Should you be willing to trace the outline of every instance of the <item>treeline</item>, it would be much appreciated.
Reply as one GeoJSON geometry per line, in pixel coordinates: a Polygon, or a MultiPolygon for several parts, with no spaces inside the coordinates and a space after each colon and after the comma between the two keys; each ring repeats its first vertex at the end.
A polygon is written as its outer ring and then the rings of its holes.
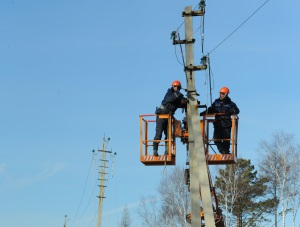
{"type": "MultiPolygon", "coordinates": [[[[296,226],[296,219],[300,203],[300,189],[299,185],[300,171],[300,145],[295,143],[294,135],[280,131],[273,134],[272,138],[268,141],[262,141],[259,145],[257,151],[257,166],[252,165],[251,160],[239,158],[236,165],[228,165],[224,168],[218,170],[215,179],[213,179],[217,194],[219,205],[223,213],[226,226],[251,227],[286,226],[286,217],[288,213],[292,218],[292,227],[296,226]]],[[[159,197],[151,196],[141,198],[140,205],[137,211],[144,225],[148,227],[180,227],[184,226],[188,227],[191,225],[186,221],[186,217],[190,212],[190,195],[184,177],[184,168],[180,167],[175,167],[163,175],[158,188],[159,197]]],[[[130,217],[127,207],[123,212],[122,220],[120,222],[120,226],[125,227],[130,227],[133,223],[130,217]]]]}

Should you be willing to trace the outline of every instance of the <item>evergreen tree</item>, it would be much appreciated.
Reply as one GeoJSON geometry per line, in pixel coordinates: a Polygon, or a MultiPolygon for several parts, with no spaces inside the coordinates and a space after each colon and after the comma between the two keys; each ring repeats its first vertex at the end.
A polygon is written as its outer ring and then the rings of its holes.
{"type": "Polygon", "coordinates": [[[219,202],[224,211],[223,214],[226,215],[226,226],[232,226],[235,221],[237,227],[244,226],[249,226],[254,227],[259,225],[262,221],[267,221],[264,216],[264,213],[270,212],[270,209],[275,206],[273,199],[268,199],[264,198],[267,189],[266,184],[268,180],[267,178],[257,178],[257,171],[256,171],[250,160],[238,159],[237,164],[235,165],[227,165],[225,169],[220,169],[219,174],[216,178],[215,186],[217,190],[219,202]]]}

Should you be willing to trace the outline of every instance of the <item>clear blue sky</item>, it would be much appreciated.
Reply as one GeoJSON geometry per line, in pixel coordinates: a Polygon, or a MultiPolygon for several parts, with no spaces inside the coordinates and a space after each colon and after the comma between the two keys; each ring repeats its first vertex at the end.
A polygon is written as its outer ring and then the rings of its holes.
{"type": "MultiPolygon", "coordinates": [[[[199,1],[182,0],[172,1],[152,1],[130,0],[121,1],[79,0],[0,0],[0,7],[0,183],[0,227],[58,227],[63,225],[64,215],[68,215],[68,226],[79,227],[95,226],[97,218],[93,218],[97,212],[97,170],[92,161],[92,150],[100,148],[103,135],[112,138],[107,148],[117,152],[113,174],[109,178],[103,210],[103,226],[118,226],[125,205],[133,216],[141,196],[155,194],[163,167],[146,167],[139,162],[139,114],[153,113],[173,80],[185,81],[184,69],[177,61],[170,33],[180,27],[180,36],[184,38],[184,26],[179,27],[183,21],[181,14],[185,6],[196,6],[199,1]]],[[[299,14],[300,2],[296,0],[286,1],[271,0],[210,55],[214,81],[213,99],[217,97],[219,87],[228,86],[231,91],[230,96],[240,108],[239,157],[250,158],[255,165],[259,157],[256,149],[260,140],[268,140],[277,129],[296,134],[296,139],[300,142],[298,114],[300,110],[298,94],[299,90],[300,41],[299,14]]],[[[211,0],[206,3],[204,54],[207,54],[263,4],[265,0],[243,1],[239,0],[221,1],[211,0]]],[[[206,104],[208,99],[204,72],[196,72],[196,84],[201,104],[206,104]]],[[[199,63],[201,55],[199,30],[195,35],[195,64],[199,63]]],[[[177,164],[184,166],[186,150],[179,145],[177,164]]],[[[200,18],[194,17],[194,27],[199,28],[200,18]]],[[[180,120],[182,116],[179,110],[175,116],[180,120]]],[[[139,227],[138,221],[135,217],[133,223],[139,227]]]]}

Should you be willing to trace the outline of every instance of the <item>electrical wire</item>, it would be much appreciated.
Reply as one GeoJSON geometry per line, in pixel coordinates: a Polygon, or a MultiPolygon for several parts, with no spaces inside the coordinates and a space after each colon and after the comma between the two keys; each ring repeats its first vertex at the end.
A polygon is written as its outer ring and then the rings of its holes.
{"type": "MultiPolygon", "coordinates": [[[[183,65],[185,68],[186,63],[185,65],[184,54],[182,49],[182,45],[180,43],[180,49],[182,56],[183,65]]],[[[184,70],[184,71],[187,78],[187,73],[185,69],[184,70]]],[[[178,35],[180,41],[180,36],[178,33],[178,35]]]]}
{"type": "Polygon", "coordinates": [[[204,27],[205,13],[201,18],[201,22],[202,20],[200,27],[202,25],[201,39],[201,43],[202,55],[204,52],[204,27]]]}
{"type": "MultiPolygon", "coordinates": [[[[185,17],[184,21],[179,25],[175,31],[176,31],[176,35],[177,33],[179,37],[179,30],[186,21],[187,19],[187,17],[185,17]]],[[[182,64],[179,60],[177,55],[176,48],[176,44],[175,47],[175,55],[177,60],[180,65],[185,66],[185,63],[182,64]]],[[[201,28],[205,26],[203,25],[204,26],[200,25],[192,35],[193,35],[201,28]]],[[[195,6],[193,10],[195,10],[199,5],[200,7],[201,2],[200,0],[200,3],[199,3],[195,6]]],[[[181,44],[180,43],[180,47],[182,55],[183,55],[181,44]]],[[[189,39],[192,37],[187,37],[187,39],[189,39]]],[[[203,18],[203,22],[202,24],[204,24],[204,20],[203,18]]],[[[203,44],[204,40],[203,40],[202,45],[203,47],[203,44]]],[[[180,36],[179,39],[180,41],[180,36]]]]}
{"type": "Polygon", "coordinates": [[[94,221],[95,217],[96,217],[98,212],[97,211],[92,219],[90,224],[89,227],[91,227],[94,221]]]}
{"type": "MultiPolygon", "coordinates": [[[[209,52],[207,53],[210,54],[214,51],[220,46],[230,37],[240,28],[251,18],[270,0],[267,0],[257,9],[243,22],[234,30],[226,37],[217,45],[209,52]]],[[[203,54],[204,38],[204,15],[203,17],[203,22],[201,27],[201,25],[197,28],[196,32],[192,33],[194,34],[202,27],[203,30],[201,38],[202,38],[202,52],[203,54]]],[[[185,22],[187,18],[185,18],[185,19],[179,26],[176,30],[177,33],[178,31],[185,22]]],[[[196,7],[200,5],[200,2],[194,9],[194,11],[196,7]]],[[[179,62],[178,57],[177,60],[181,65],[183,64],[179,62]]],[[[176,47],[175,48],[176,50],[176,47]]],[[[177,55],[176,56],[177,58],[177,55]]]]}
{"type": "Polygon", "coordinates": [[[208,53],[210,54],[215,50],[222,44],[232,35],[241,27],[253,16],[270,0],[267,0],[256,10],[242,23],[233,31],[214,48],[208,53]]]}
{"type": "Polygon", "coordinates": [[[214,88],[214,83],[213,85],[213,89],[212,86],[212,80],[213,74],[211,69],[210,58],[208,53],[207,57],[208,61],[208,68],[209,66],[208,71],[209,83],[209,87],[210,95],[209,93],[210,101],[210,105],[212,105],[212,91],[214,88]]]}
{"type": "MultiPolygon", "coordinates": [[[[182,64],[178,58],[176,49],[176,45],[174,45],[175,47],[175,54],[177,61],[180,65],[185,66],[184,55],[183,51],[182,50],[182,44],[180,44],[180,50],[182,57],[183,60],[181,61],[183,62],[182,64]]],[[[194,35],[202,26],[200,25],[193,34],[194,35]]],[[[178,35],[179,39],[178,39],[180,42],[180,35],[177,31],[175,32],[179,34],[178,35]]],[[[192,37],[188,37],[187,40],[191,38],[192,37]]],[[[187,60],[189,60],[188,58],[187,60]]],[[[203,41],[204,43],[204,40],[203,41]]]]}
{"type": "Polygon", "coordinates": [[[93,157],[92,155],[92,159],[89,167],[88,174],[85,181],[83,192],[81,197],[80,202],[77,209],[74,217],[72,222],[70,226],[71,227],[75,221],[80,207],[85,193],[87,182],[90,172],[93,161],[93,157]]]}
{"type": "Polygon", "coordinates": [[[87,210],[90,204],[92,198],[94,194],[94,192],[97,186],[97,182],[96,180],[92,191],[90,195],[90,197],[85,209],[82,213],[80,217],[77,219],[81,219],[87,210]]]}
{"type": "Polygon", "coordinates": [[[179,61],[177,53],[176,48],[177,50],[176,45],[174,45],[175,47],[175,54],[177,62],[181,65],[184,66],[184,64],[180,62],[180,59],[179,61]]]}
{"type": "Polygon", "coordinates": [[[109,157],[110,159],[110,163],[109,167],[110,166],[108,171],[107,180],[108,181],[112,176],[113,178],[114,170],[114,158],[116,155],[117,154],[113,154],[112,151],[112,149],[109,157]]]}
{"type": "MultiPolygon", "coordinates": [[[[187,18],[185,18],[183,22],[180,24],[176,30],[177,32],[185,22],[187,18]]],[[[199,2],[194,8],[193,10],[195,10],[200,4],[199,2]]]]}

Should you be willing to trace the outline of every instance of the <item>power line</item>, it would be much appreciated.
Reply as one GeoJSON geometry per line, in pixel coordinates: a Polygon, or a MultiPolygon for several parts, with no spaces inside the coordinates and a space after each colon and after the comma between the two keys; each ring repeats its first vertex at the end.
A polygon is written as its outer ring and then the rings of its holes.
{"type": "MultiPolygon", "coordinates": [[[[180,24],[176,30],[177,32],[185,22],[187,18],[185,18],[183,22],[180,24]]],[[[193,10],[194,10],[198,7],[201,6],[201,0],[200,3],[199,3],[195,6],[193,10]]]]}
{"type": "Polygon", "coordinates": [[[97,186],[97,181],[95,181],[94,187],[90,195],[90,197],[85,209],[82,213],[80,217],[77,219],[81,219],[87,210],[90,204],[92,198],[94,194],[94,192],[97,186]]]}
{"type": "Polygon", "coordinates": [[[72,222],[70,226],[71,227],[75,221],[76,218],[80,207],[85,193],[87,182],[90,172],[93,161],[93,157],[92,155],[92,159],[89,167],[88,174],[86,178],[83,191],[80,202],[77,209],[74,217],[72,222]]]}
{"type": "Polygon", "coordinates": [[[93,223],[95,218],[96,218],[98,212],[96,212],[90,223],[89,227],[91,227],[93,223]]]}
{"type": "Polygon", "coordinates": [[[214,48],[208,53],[210,54],[222,44],[232,35],[241,27],[255,14],[270,0],[267,0],[256,10],[241,24],[232,32],[222,41],[214,48]]]}

